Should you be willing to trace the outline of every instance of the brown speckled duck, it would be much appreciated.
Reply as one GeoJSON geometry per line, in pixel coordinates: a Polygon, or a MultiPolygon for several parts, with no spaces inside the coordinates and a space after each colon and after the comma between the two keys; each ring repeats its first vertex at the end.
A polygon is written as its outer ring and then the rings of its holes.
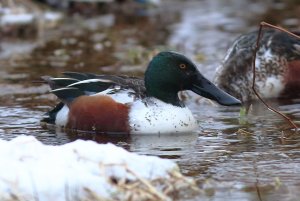
{"type": "MultiPolygon", "coordinates": [[[[256,89],[263,98],[291,98],[300,96],[300,39],[290,35],[288,33],[274,29],[268,28],[263,30],[259,49],[256,55],[256,81],[255,85],[256,89]]],[[[258,35],[258,31],[255,31],[241,36],[237,38],[229,50],[221,66],[217,70],[215,80],[216,85],[228,93],[236,97],[245,102],[255,99],[257,98],[252,90],[252,78],[253,80],[252,64],[253,54],[258,35]]]]}

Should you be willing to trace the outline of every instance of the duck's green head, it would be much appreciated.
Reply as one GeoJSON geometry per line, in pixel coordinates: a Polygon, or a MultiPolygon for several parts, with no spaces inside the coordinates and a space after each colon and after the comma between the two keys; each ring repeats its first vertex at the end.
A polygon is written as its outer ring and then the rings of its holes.
{"type": "Polygon", "coordinates": [[[148,96],[152,96],[161,100],[168,103],[178,106],[183,106],[183,104],[180,100],[178,96],[178,92],[184,90],[191,90],[197,94],[215,101],[222,105],[239,105],[242,103],[237,99],[228,94],[217,87],[203,76],[197,69],[197,68],[193,62],[183,55],[174,52],[170,52],[161,52],[155,56],[149,64],[147,69],[145,73],[145,83],[147,94],[148,96]]]}

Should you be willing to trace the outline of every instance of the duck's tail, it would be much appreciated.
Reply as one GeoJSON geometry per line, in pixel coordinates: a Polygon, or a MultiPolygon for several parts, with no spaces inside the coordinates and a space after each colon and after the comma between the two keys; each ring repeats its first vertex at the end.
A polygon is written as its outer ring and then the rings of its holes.
{"type": "Polygon", "coordinates": [[[44,114],[44,118],[40,121],[48,124],[55,124],[56,117],[58,112],[63,108],[65,104],[62,102],[59,103],[51,110],[44,114]]]}

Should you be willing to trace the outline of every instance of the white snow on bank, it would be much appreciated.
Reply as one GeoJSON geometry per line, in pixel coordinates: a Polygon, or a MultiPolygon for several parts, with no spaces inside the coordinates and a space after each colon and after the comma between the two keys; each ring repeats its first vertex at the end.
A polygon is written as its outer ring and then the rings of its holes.
{"type": "Polygon", "coordinates": [[[0,140],[0,200],[31,200],[49,201],[54,200],[58,201],[63,200],[85,200],[91,195],[87,192],[91,192],[98,197],[107,199],[118,194],[118,190],[110,179],[114,178],[134,181],[138,177],[149,180],[160,178],[169,178],[169,172],[178,170],[178,166],[172,161],[152,156],[146,156],[134,154],[112,144],[98,144],[92,141],[84,141],[80,140],[60,146],[44,145],[33,137],[29,136],[20,136],[10,141],[0,140]],[[131,172],[134,172],[134,176],[131,172]]]}
{"type": "Polygon", "coordinates": [[[51,21],[49,22],[54,21],[58,21],[62,19],[63,17],[63,15],[61,13],[55,12],[46,11],[44,14],[44,19],[47,21],[51,21]]]}
{"type": "Polygon", "coordinates": [[[20,24],[28,24],[32,23],[34,19],[34,15],[29,13],[21,13],[17,14],[9,13],[4,15],[3,15],[1,19],[1,25],[5,25],[20,24]]]}
{"type": "Polygon", "coordinates": [[[11,9],[7,8],[0,8],[0,24],[1,26],[14,25],[26,25],[34,23],[35,20],[43,19],[47,23],[51,23],[56,22],[62,19],[64,17],[61,13],[49,11],[35,13],[33,12],[28,12],[24,11],[20,12],[15,12],[11,9]]]}

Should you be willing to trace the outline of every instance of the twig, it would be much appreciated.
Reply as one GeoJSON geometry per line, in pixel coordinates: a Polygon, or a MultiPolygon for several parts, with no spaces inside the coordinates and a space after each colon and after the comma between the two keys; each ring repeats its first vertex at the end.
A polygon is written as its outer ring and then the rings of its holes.
{"type": "Polygon", "coordinates": [[[149,192],[155,196],[160,200],[167,200],[167,197],[165,195],[158,191],[157,190],[152,184],[145,179],[137,175],[136,173],[126,166],[125,165],[125,169],[130,173],[138,180],[148,188],[149,192]]]}
{"type": "Polygon", "coordinates": [[[256,160],[254,160],[253,163],[254,171],[256,179],[255,187],[259,201],[262,201],[262,198],[259,186],[259,180],[258,178],[259,174],[258,176],[257,165],[256,160]]]}
{"type": "Polygon", "coordinates": [[[279,30],[287,33],[292,36],[300,39],[300,36],[293,33],[281,27],[276,26],[268,23],[266,22],[261,22],[261,24],[260,22],[261,26],[266,26],[279,30]]]}
{"type": "Polygon", "coordinates": [[[270,24],[265,22],[261,22],[260,25],[259,29],[258,36],[254,50],[252,62],[252,68],[253,74],[252,89],[253,91],[257,97],[268,109],[281,116],[297,131],[298,127],[290,118],[281,112],[277,110],[272,107],[262,99],[258,92],[256,91],[255,87],[256,71],[256,67],[255,63],[256,59],[256,54],[258,51],[259,47],[259,43],[262,36],[262,30],[263,26],[266,26],[280,30],[292,35],[298,38],[300,38],[300,37],[284,29],[270,24]]]}

